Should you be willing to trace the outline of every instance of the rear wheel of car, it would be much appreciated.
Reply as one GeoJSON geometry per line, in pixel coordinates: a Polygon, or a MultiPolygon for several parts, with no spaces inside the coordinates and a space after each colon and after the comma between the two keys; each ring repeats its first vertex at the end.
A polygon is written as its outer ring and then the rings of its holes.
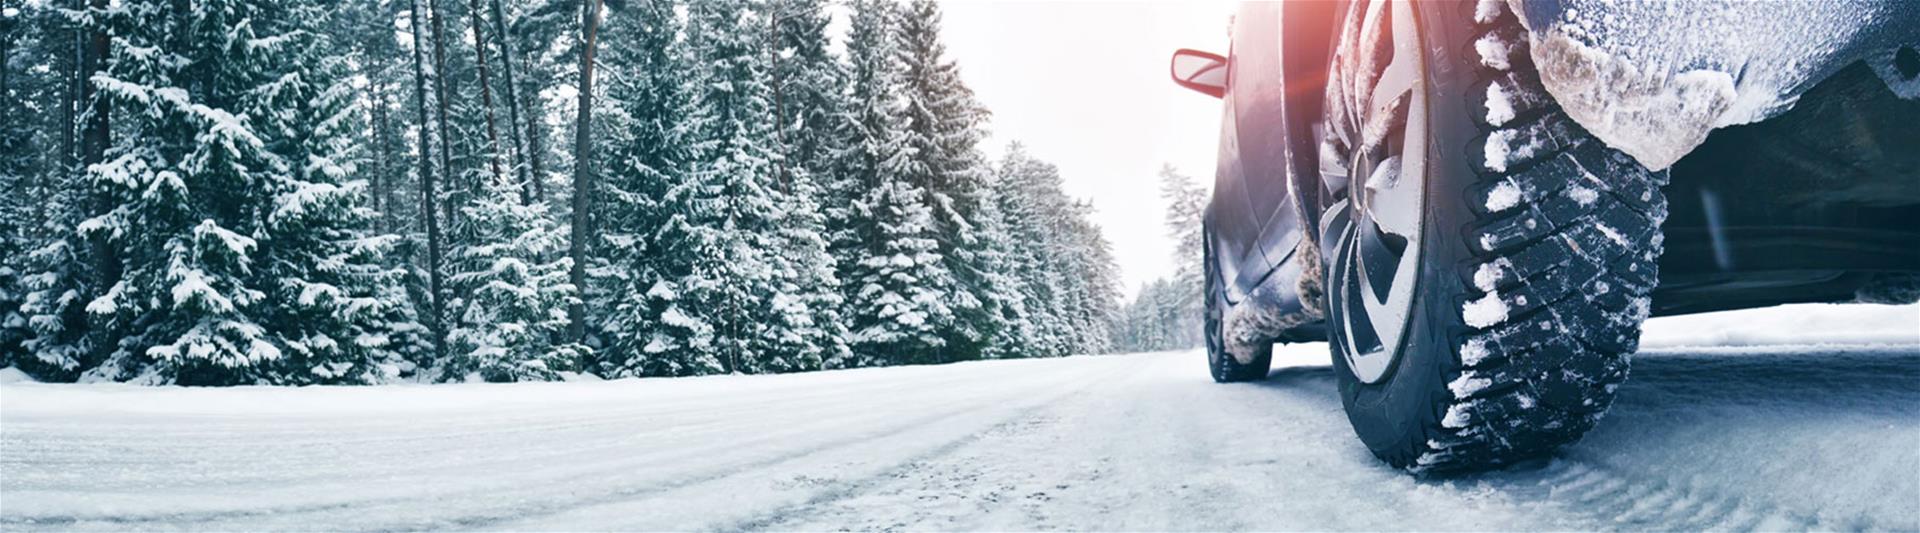
{"type": "Polygon", "coordinates": [[[1225,330],[1225,315],[1231,305],[1226,296],[1226,289],[1219,273],[1210,233],[1203,228],[1203,270],[1205,274],[1205,329],[1204,333],[1210,374],[1215,382],[1224,383],[1262,380],[1266,377],[1270,368],[1272,348],[1270,344],[1262,344],[1250,349],[1246,362],[1242,362],[1229,350],[1225,330]]]}
{"type": "Polygon", "coordinates": [[[1652,172],[1594,139],[1557,109],[1536,78],[1520,23],[1499,3],[1421,3],[1390,1],[1356,3],[1346,18],[1331,66],[1320,165],[1330,205],[1319,222],[1327,268],[1327,325],[1342,401],[1355,432],[1375,455],[1395,466],[1424,471],[1482,468],[1540,454],[1578,438],[1602,416],[1627,374],[1627,358],[1636,348],[1662,243],[1658,227],[1665,216],[1664,172],[1652,172]]]}

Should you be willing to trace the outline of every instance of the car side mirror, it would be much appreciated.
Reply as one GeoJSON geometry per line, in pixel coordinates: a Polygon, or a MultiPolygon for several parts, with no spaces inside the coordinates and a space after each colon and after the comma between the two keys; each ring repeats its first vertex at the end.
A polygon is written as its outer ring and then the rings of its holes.
{"type": "Polygon", "coordinates": [[[1170,75],[1175,83],[1185,88],[1217,98],[1223,97],[1226,91],[1228,64],[1226,58],[1217,54],[1188,49],[1179,49],[1174,52],[1170,61],[1170,75]]]}

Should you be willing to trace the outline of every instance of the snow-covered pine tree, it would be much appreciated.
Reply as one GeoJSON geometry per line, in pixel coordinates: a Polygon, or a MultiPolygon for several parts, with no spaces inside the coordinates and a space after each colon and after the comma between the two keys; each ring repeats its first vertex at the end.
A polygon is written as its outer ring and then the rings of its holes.
{"type": "Polygon", "coordinates": [[[1064,278],[1068,281],[1069,311],[1078,344],[1070,353],[1093,354],[1109,352],[1114,348],[1110,329],[1116,318],[1120,301],[1118,267],[1112,255],[1111,246],[1097,225],[1091,222],[1092,206],[1083,200],[1074,200],[1059,210],[1064,237],[1061,247],[1064,251],[1064,278]]]}
{"type": "Polygon", "coordinates": [[[77,229],[84,238],[102,243],[121,271],[116,283],[85,305],[99,329],[106,333],[108,360],[89,374],[104,379],[204,385],[268,382],[283,353],[268,337],[259,320],[266,292],[252,285],[263,201],[260,193],[273,166],[264,141],[237,108],[254,90],[275,79],[264,69],[282,64],[267,51],[280,49],[282,6],[234,1],[188,5],[149,0],[124,2],[112,19],[113,51],[106,73],[89,80],[117,110],[115,143],[107,149],[104,162],[87,169],[90,190],[103,200],[77,229]]]}
{"type": "Polygon", "coordinates": [[[978,207],[976,228],[977,244],[970,252],[978,259],[979,269],[975,273],[975,281],[984,293],[985,310],[993,324],[992,334],[981,355],[991,359],[1038,357],[1035,347],[1040,331],[1033,322],[1034,314],[1028,307],[1029,281],[1019,275],[1020,262],[1012,228],[1004,213],[997,176],[989,176],[989,183],[980,190],[984,197],[978,207]]]}
{"type": "Polygon", "coordinates": [[[86,295],[97,294],[86,243],[74,230],[85,204],[84,189],[69,186],[46,200],[50,218],[40,225],[45,237],[35,241],[34,247],[21,258],[19,285],[21,301],[18,313],[25,323],[22,346],[26,354],[13,360],[14,365],[42,380],[70,381],[98,364],[95,337],[90,334],[86,295]]]}
{"type": "Polygon", "coordinates": [[[89,190],[104,201],[76,230],[82,237],[104,243],[121,271],[118,282],[85,305],[97,324],[112,333],[107,362],[89,372],[96,378],[184,384],[362,382],[382,378],[379,368],[392,360],[382,328],[393,301],[381,298],[382,286],[392,280],[377,259],[384,241],[362,233],[368,216],[344,163],[345,87],[337,65],[311,55],[320,32],[309,26],[318,20],[285,1],[214,0],[190,5],[157,1],[126,1],[113,11],[114,51],[106,73],[91,80],[117,109],[117,135],[103,163],[88,169],[89,190]]]}
{"type": "Polygon", "coordinates": [[[924,190],[937,235],[937,256],[956,279],[957,290],[950,299],[957,319],[941,333],[948,344],[944,360],[978,359],[1001,329],[1013,327],[1008,308],[1016,298],[1005,289],[1005,242],[984,242],[1001,235],[982,235],[983,227],[1001,224],[989,218],[998,214],[987,206],[992,202],[987,186],[990,169],[978,148],[988,114],[961,78],[958,66],[947,57],[940,35],[942,11],[934,0],[913,0],[902,10],[895,34],[899,45],[895,59],[902,67],[901,90],[906,100],[906,142],[912,149],[906,168],[909,180],[924,190]]]}
{"type": "Polygon", "coordinates": [[[773,176],[780,199],[774,219],[780,253],[776,275],[782,281],[774,287],[767,302],[788,338],[780,340],[770,355],[780,364],[768,368],[774,371],[816,370],[829,361],[842,361],[850,357],[837,262],[832,252],[833,242],[827,205],[841,197],[831,191],[845,182],[834,176],[834,158],[840,150],[832,127],[845,106],[841,92],[844,75],[838,60],[829,53],[831,17],[823,0],[777,0],[763,6],[774,34],[770,44],[772,86],[774,139],[780,151],[773,176]]]}
{"type": "MultiPolygon", "coordinates": [[[[261,318],[267,334],[283,351],[284,367],[272,381],[288,383],[374,383],[392,379],[425,349],[424,327],[418,324],[403,287],[405,271],[384,261],[399,237],[372,232],[378,213],[368,207],[371,196],[354,163],[363,157],[352,139],[366,118],[352,103],[356,96],[348,79],[347,53],[320,31],[290,30],[272,52],[289,66],[237,107],[249,117],[257,117],[254,130],[266,140],[270,166],[257,185],[271,200],[257,238],[256,285],[267,293],[261,318]]],[[[325,20],[327,9],[311,3],[290,3],[287,15],[291,21],[325,20]]]]}
{"type": "MultiPolygon", "coordinates": [[[[693,256],[681,259],[680,275],[657,293],[677,297],[671,306],[711,329],[709,340],[679,338],[698,360],[717,360],[727,372],[784,372],[819,368],[837,334],[823,321],[832,320],[834,280],[827,259],[817,206],[810,201],[810,184],[780,181],[778,142],[774,135],[767,57],[771,43],[764,38],[768,17],[746,0],[698,2],[688,8],[687,50],[696,69],[690,93],[692,110],[687,118],[694,149],[687,179],[667,196],[681,205],[670,208],[687,214],[680,225],[695,246],[677,246],[680,235],[662,234],[663,249],[691,251],[693,256]]],[[[699,331],[669,327],[692,334],[699,331]]]]}
{"type": "MultiPolygon", "coordinates": [[[[39,117],[44,123],[32,129],[47,137],[45,149],[0,150],[17,165],[27,164],[34,153],[42,154],[30,194],[8,193],[16,200],[32,199],[34,212],[25,228],[32,238],[21,243],[24,251],[7,259],[18,272],[19,315],[25,329],[18,329],[24,352],[14,360],[14,365],[41,380],[69,381],[97,363],[96,344],[83,308],[99,288],[88,244],[73,231],[89,201],[79,176],[80,70],[92,64],[75,54],[76,41],[95,27],[91,10],[79,9],[69,12],[43,5],[11,3],[30,24],[16,27],[23,37],[38,36],[33,45],[13,54],[17,58],[22,51],[48,67],[47,79],[37,80],[36,69],[14,67],[7,84],[12,104],[37,106],[37,112],[4,111],[0,122],[39,117]]],[[[15,136],[22,132],[9,126],[15,136]]]]}
{"type": "Polygon", "coordinates": [[[591,246],[587,308],[596,310],[594,331],[600,348],[596,373],[608,378],[649,375],[647,348],[662,327],[658,320],[669,301],[654,301],[656,284],[672,285],[664,270],[672,246],[655,246],[674,213],[666,205],[669,190],[683,180],[689,153],[681,118],[687,111],[684,55],[676,40],[682,25],[667,2],[652,2],[611,9],[602,30],[605,37],[599,60],[604,70],[607,90],[594,115],[603,126],[597,141],[605,147],[597,152],[605,155],[597,194],[592,197],[601,238],[591,246]]]}
{"type": "Polygon", "coordinates": [[[849,365],[931,363],[943,360],[947,332],[956,318],[950,304],[958,287],[938,252],[937,233],[924,189],[910,179],[908,168],[914,148],[907,143],[907,103],[903,97],[895,27],[899,16],[896,5],[886,0],[865,0],[852,3],[853,14],[847,44],[850,98],[839,169],[856,182],[863,193],[850,215],[848,225],[859,247],[853,249],[845,277],[853,358],[849,365]]]}
{"type": "Polygon", "coordinates": [[[29,118],[38,114],[30,106],[30,91],[16,90],[15,51],[22,46],[22,38],[31,28],[27,21],[28,14],[22,11],[15,0],[0,0],[0,190],[5,192],[0,198],[0,366],[14,366],[13,361],[26,358],[23,343],[28,333],[25,317],[19,312],[25,293],[19,284],[20,260],[30,247],[28,232],[33,220],[27,215],[37,193],[32,186],[39,175],[39,147],[29,118]]]}
{"type": "Polygon", "coordinates": [[[1170,165],[1165,165],[1160,172],[1162,197],[1168,206],[1164,222],[1169,236],[1175,243],[1174,256],[1176,271],[1170,283],[1181,290],[1171,293],[1179,297],[1173,300],[1178,311],[1169,318],[1177,320],[1174,331],[1178,333],[1173,342],[1176,347],[1198,346],[1202,341],[1204,281],[1202,268],[1203,242],[1204,235],[1202,225],[1209,194],[1191,177],[1181,173],[1170,165]]]}
{"type": "Polygon", "coordinates": [[[1044,356],[1103,352],[1111,347],[1110,329],[1118,312],[1117,272],[1108,243],[1090,219],[1091,206],[1067,196],[1061,187],[1061,179],[1055,166],[1030,157],[1017,143],[1009,147],[999,169],[1003,211],[1014,242],[1024,243],[1011,253],[1015,274],[1027,284],[1025,301],[1039,337],[1038,348],[1044,356]]]}
{"type": "Polygon", "coordinates": [[[1013,277],[1022,282],[1022,301],[1028,314],[1027,326],[1032,336],[1027,348],[1032,356],[1049,357],[1067,354],[1072,331],[1065,320],[1058,292],[1065,282],[1055,269],[1056,257],[1051,251],[1055,228],[1051,227],[1050,207],[1054,201],[1051,192],[1058,187],[1058,175],[1026,153],[1023,146],[1016,142],[1009,146],[997,170],[997,198],[1009,236],[1023,245],[1010,249],[1009,260],[1013,277]]]}
{"type": "Polygon", "coordinates": [[[523,204],[519,184],[509,179],[492,179],[484,193],[462,210],[469,229],[469,240],[451,253],[449,316],[454,323],[449,335],[449,358],[439,371],[442,381],[512,382],[559,379],[561,372],[577,370],[577,364],[589,354],[589,349],[563,338],[567,326],[566,305],[578,295],[567,279],[571,261],[560,254],[565,240],[545,212],[545,203],[523,204]]]}

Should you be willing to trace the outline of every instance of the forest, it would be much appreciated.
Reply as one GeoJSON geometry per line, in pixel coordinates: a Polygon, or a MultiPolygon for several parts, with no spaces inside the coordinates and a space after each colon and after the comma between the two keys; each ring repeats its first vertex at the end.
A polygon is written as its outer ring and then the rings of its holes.
{"type": "Polygon", "coordinates": [[[1064,192],[1058,169],[1013,144],[999,158],[985,155],[990,113],[977,101],[942,44],[940,6],[928,0],[0,0],[0,189],[0,362],[44,381],[125,382],[158,385],[283,385],[544,380],[761,373],[1103,353],[1125,340],[1117,268],[1087,203],[1064,192]]]}

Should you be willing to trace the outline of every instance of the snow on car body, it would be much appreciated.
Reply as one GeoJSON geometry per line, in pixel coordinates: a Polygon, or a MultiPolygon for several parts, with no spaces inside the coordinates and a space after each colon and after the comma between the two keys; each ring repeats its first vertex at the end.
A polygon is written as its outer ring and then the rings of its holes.
{"type": "Polygon", "coordinates": [[[1216,381],[1264,378],[1273,341],[1329,340],[1341,379],[1342,402],[1357,433],[1377,457],[1418,471],[1477,468],[1547,452],[1589,430],[1611,403],[1647,316],[1815,301],[1914,301],[1920,295],[1920,49],[1920,11],[1893,0],[1795,3],[1526,0],[1421,3],[1384,1],[1249,3],[1235,16],[1229,55],[1176,51],[1171,71],[1176,83],[1223,99],[1219,169],[1206,223],[1209,364],[1216,381]]]}

